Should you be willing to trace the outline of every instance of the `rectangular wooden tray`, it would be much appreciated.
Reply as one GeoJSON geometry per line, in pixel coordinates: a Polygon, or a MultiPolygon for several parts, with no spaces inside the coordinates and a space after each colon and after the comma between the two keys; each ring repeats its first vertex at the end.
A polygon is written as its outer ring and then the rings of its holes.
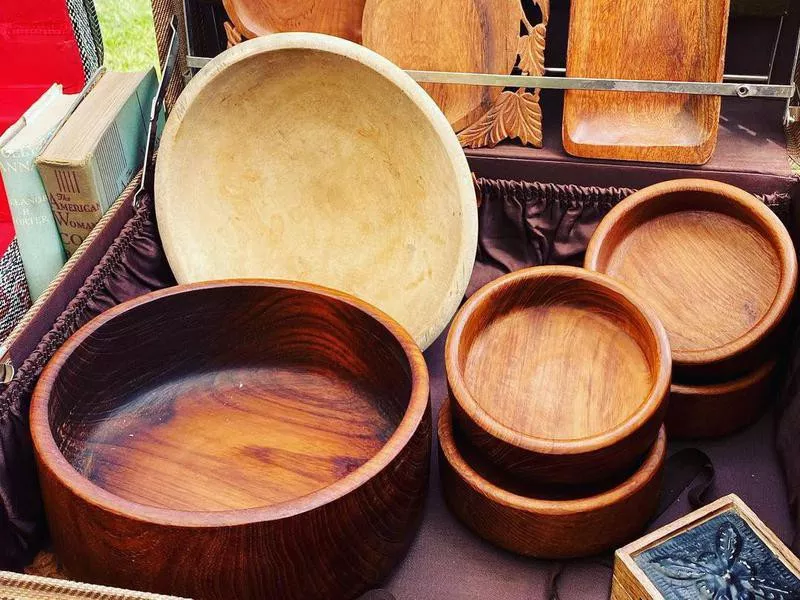
{"type": "MultiPolygon", "coordinates": [[[[574,0],[571,5],[570,25],[566,68],[568,76],[653,80],[721,82],[723,75],[730,0],[665,0],[657,2],[642,2],[638,0],[574,0]]],[[[711,96],[695,96],[649,93],[640,94],[619,92],[569,91],[565,94],[562,138],[565,150],[570,154],[581,157],[687,164],[704,164],[715,149],[720,113],[720,98],[711,96]]]]}

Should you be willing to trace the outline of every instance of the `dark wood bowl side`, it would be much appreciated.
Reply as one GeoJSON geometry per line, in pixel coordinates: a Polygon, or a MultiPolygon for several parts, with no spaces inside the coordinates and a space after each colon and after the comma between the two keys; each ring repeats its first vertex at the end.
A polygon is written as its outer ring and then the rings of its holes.
{"type": "Polygon", "coordinates": [[[454,437],[448,403],[445,404],[439,417],[439,462],[443,493],[449,509],[469,528],[480,537],[504,549],[527,556],[549,559],[564,559],[595,555],[620,546],[638,537],[657,507],[667,438],[662,430],[646,461],[647,467],[636,472],[631,479],[635,484],[609,504],[601,505],[595,496],[576,502],[542,502],[506,492],[489,483],[467,464],[460,453],[454,437]]]}
{"type": "Polygon", "coordinates": [[[786,333],[787,316],[797,284],[798,269],[796,252],[789,233],[775,214],[756,198],[744,190],[717,181],[697,179],[667,181],[645,188],[635,193],[613,208],[601,222],[589,242],[583,268],[602,273],[606,272],[609,259],[619,242],[634,228],[656,215],[691,210],[707,210],[718,211],[748,223],[769,240],[780,260],[782,272],[779,290],[771,308],[761,321],[744,337],[722,347],[704,352],[685,353],[673,351],[673,375],[678,380],[689,383],[710,383],[738,378],[751,371],[753,365],[761,364],[770,359],[774,348],[786,333]]]}
{"type": "MultiPolygon", "coordinates": [[[[513,273],[490,284],[476,294],[459,312],[447,338],[446,362],[449,397],[452,401],[454,419],[470,444],[498,469],[527,482],[547,484],[584,484],[611,479],[631,469],[647,452],[657,438],[667,410],[671,363],[669,347],[665,332],[656,318],[624,289],[604,276],[597,278],[583,270],[565,267],[539,267],[513,273]],[[551,273],[554,279],[573,283],[569,277],[586,277],[574,280],[574,290],[597,303],[596,308],[609,312],[624,312],[627,318],[624,324],[631,336],[639,340],[647,355],[653,380],[650,396],[643,399],[642,409],[625,423],[598,438],[566,442],[532,438],[505,427],[486,415],[480,407],[480,399],[473,399],[463,380],[463,370],[469,348],[481,329],[491,322],[493,314],[499,314],[525,301],[525,296],[532,293],[528,275],[538,279],[538,273],[551,273]]],[[[497,356],[495,360],[502,362],[508,357],[497,356]]]]}
{"type": "Polygon", "coordinates": [[[696,439],[721,437],[732,434],[758,420],[775,397],[777,381],[775,377],[776,361],[772,359],[745,377],[727,383],[703,386],[673,384],[671,391],[671,399],[665,422],[670,437],[696,439]]]}
{"type": "Polygon", "coordinates": [[[577,486],[613,479],[629,470],[648,452],[658,435],[668,411],[667,401],[656,411],[633,433],[613,445],[585,452],[566,454],[539,454],[500,439],[485,430],[472,419],[455,400],[452,390],[448,387],[449,397],[451,401],[454,425],[483,457],[510,477],[518,478],[523,482],[532,483],[577,486]]]}
{"type": "Polygon", "coordinates": [[[54,545],[68,572],[79,580],[192,597],[215,598],[265,598],[353,597],[378,583],[399,559],[414,536],[427,492],[431,446],[431,423],[428,374],[422,353],[406,331],[380,311],[348,295],[308,284],[262,280],[200,283],[159,291],[118,306],[92,321],[68,340],[46,368],[34,393],[30,420],[41,486],[54,545]],[[70,434],[79,438],[90,423],[114,407],[113,393],[95,403],[93,412],[76,400],[84,392],[113,389],[113,380],[89,382],[79,374],[90,364],[79,350],[85,344],[102,347],[103,325],[116,318],[122,332],[131,331],[141,316],[135,309],[164,308],[163,300],[176,301],[185,316],[154,314],[167,319],[157,326],[169,327],[169,318],[185,318],[199,327],[197,343],[165,344],[160,356],[145,353],[137,366],[135,349],[155,351],[151,338],[134,338],[128,346],[117,348],[113,334],[106,341],[106,352],[127,358],[115,375],[123,379],[117,384],[129,394],[155,373],[169,371],[180,378],[184,368],[204,368],[212,361],[245,363],[274,355],[301,361],[301,346],[312,344],[322,367],[336,365],[366,386],[386,390],[384,410],[395,430],[374,457],[326,488],[283,503],[241,510],[187,511],[165,509],[128,501],[88,481],[68,460],[81,444],[69,445],[70,434]],[[225,293],[246,286],[268,291],[268,300],[251,306],[225,321],[222,335],[262,320],[263,311],[281,310],[292,326],[268,343],[257,328],[242,336],[241,342],[214,346],[208,312],[195,323],[186,312],[203,293],[224,294],[210,305],[226,311],[225,293]],[[304,341],[295,326],[317,318],[328,324],[304,341]],[[376,374],[365,371],[388,360],[402,367],[376,374]],[[177,360],[172,351],[182,351],[193,360],[177,360]],[[76,428],[64,417],[78,413],[76,428]],[[358,341],[361,350],[341,346],[358,341]],[[344,338],[340,326],[354,335],[344,338]]]}
{"type": "Polygon", "coordinates": [[[403,557],[415,535],[422,516],[429,480],[431,437],[430,406],[408,445],[377,475],[346,496],[305,513],[282,519],[230,527],[185,527],[136,521],[99,507],[72,492],[38,456],[39,475],[54,547],[68,574],[78,580],[126,588],[214,600],[279,598],[289,600],[307,600],[311,598],[353,598],[380,583],[403,557]]]}

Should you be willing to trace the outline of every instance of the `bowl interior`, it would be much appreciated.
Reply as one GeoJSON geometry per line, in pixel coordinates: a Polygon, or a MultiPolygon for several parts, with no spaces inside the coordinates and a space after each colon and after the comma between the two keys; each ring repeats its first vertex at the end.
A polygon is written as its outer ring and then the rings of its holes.
{"type": "Polygon", "coordinates": [[[216,279],[262,277],[310,282],[350,293],[376,306],[400,322],[423,348],[435,339],[455,312],[473,264],[477,231],[475,197],[466,161],[449,124],[421,89],[392,65],[360,46],[324,36],[308,37],[321,48],[290,47],[260,50],[270,44],[302,44],[310,34],[281,34],[246,42],[222,57],[233,61],[224,68],[201,73],[185,91],[183,119],[172,115],[159,152],[156,193],[159,228],[169,262],[179,283],[216,279]],[[363,54],[382,66],[367,65],[354,57],[363,54]],[[399,77],[412,91],[400,87],[399,77]]]}
{"type": "Polygon", "coordinates": [[[495,421],[525,437],[556,441],[581,440],[611,431],[627,421],[646,403],[658,377],[660,364],[658,340],[646,318],[627,297],[591,279],[577,279],[574,274],[511,278],[477,302],[462,330],[458,354],[459,367],[466,389],[476,404],[495,421]]]}
{"type": "Polygon", "coordinates": [[[781,288],[783,264],[770,227],[762,218],[743,205],[713,191],[677,190],[655,196],[633,207],[610,229],[599,250],[595,268],[629,285],[655,310],[667,330],[673,352],[678,355],[717,349],[740,339],[765,318],[781,288]]]}
{"type": "Polygon", "coordinates": [[[177,510],[212,511],[263,507],[304,496],[326,487],[361,466],[380,450],[403,419],[411,394],[411,366],[400,342],[375,318],[336,298],[293,289],[251,286],[205,288],[157,298],[135,306],[103,323],[70,353],[54,381],[48,407],[49,421],[54,440],[65,458],[86,478],[113,494],[141,504],[177,510]]]}

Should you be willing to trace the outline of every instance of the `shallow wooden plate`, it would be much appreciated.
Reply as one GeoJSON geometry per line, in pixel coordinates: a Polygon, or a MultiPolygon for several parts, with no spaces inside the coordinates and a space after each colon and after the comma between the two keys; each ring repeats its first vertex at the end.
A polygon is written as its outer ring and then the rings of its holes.
{"type": "Polygon", "coordinates": [[[281,32],[313,32],[332,35],[360,43],[363,12],[365,0],[222,0],[226,11],[238,30],[247,38],[251,38],[281,32]]]}
{"type": "Polygon", "coordinates": [[[259,277],[306,281],[345,291],[381,308],[405,327],[424,350],[442,331],[459,305],[471,273],[477,245],[477,205],[471,174],[455,133],[430,97],[404,72],[374,52],[346,40],[317,34],[284,33],[251,40],[219,55],[195,76],[180,96],[167,122],[158,155],[155,188],[158,225],[167,258],[179,283],[230,278],[259,277]]]}
{"type": "Polygon", "coordinates": [[[704,180],[676,180],[655,185],[637,192],[616,206],[601,222],[589,243],[585,260],[585,268],[608,274],[632,288],[655,310],[669,334],[676,380],[685,383],[711,382],[737,378],[769,358],[794,294],[797,276],[797,261],[792,240],[780,220],[758,199],[738,188],[717,182],[704,180]]]}
{"type": "Polygon", "coordinates": [[[71,337],[48,364],[35,391],[31,412],[31,427],[52,538],[67,571],[79,580],[192,597],[215,598],[265,598],[352,597],[378,582],[413,538],[427,487],[431,435],[427,372],[421,352],[407,333],[384,314],[355,298],[306,284],[239,281],[180,286],[140,297],[103,313],[71,337]],[[322,564],[335,565],[336,577],[306,577],[322,564]]]}
{"type": "MultiPolygon", "coordinates": [[[[382,0],[367,0],[364,12],[363,40],[365,45],[390,59],[404,69],[481,73],[510,74],[516,62],[520,41],[520,24],[525,18],[521,0],[382,0]]],[[[423,84],[424,88],[438,104],[457,132],[469,126],[489,111],[502,92],[502,88],[446,84],[423,84]]]]}
{"type": "Polygon", "coordinates": [[[439,464],[444,496],[451,511],[468,527],[481,537],[507,550],[534,557],[554,559],[594,555],[619,546],[635,538],[643,529],[656,508],[660,491],[661,475],[666,449],[666,435],[662,426],[653,446],[631,475],[607,489],[587,489],[584,495],[573,493],[569,495],[508,489],[503,480],[466,445],[458,429],[454,430],[449,401],[445,401],[439,414],[438,429],[440,456],[439,464]]]}
{"type": "Polygon", "coordinates": [[[638,461],[654,441],[662,424],[670,381],[670,352],[666,333],[653,312],[619,283],[605,276],[572,267],[540,267],[521,270],[496,280],[475,293],[457,314],[447,338],[445,362],[455,416],[470,442],[498,469],[530,482],[584,483],[605,479],[626,470],[638,461]]]}
{"type": "MultiPolygon", "coordinates": [[[[652,1],[630,0],[575,0],[571,5],[567,66],[568,76],[650,80],[722,82],[727,34],[729,0],[666,0],[652,1]]],[[[716,145],[721,102],[719,97],[670,94],[567,90],[564,101],[563,140],[565,150],[574,156],[612,159],[701,164],[710,158],[716,145]]]]}
{"type": "Polygon", "coordinates": [[[756,369],[742,377],[723,383],[700,385],[683,385],[673,382],[666,420],[667,431],[671,437],[694,438],[708,438],[728,435],[753,423],[763,414],[766,407],[774,397],[776,360],[772,358],[756,369]]]}

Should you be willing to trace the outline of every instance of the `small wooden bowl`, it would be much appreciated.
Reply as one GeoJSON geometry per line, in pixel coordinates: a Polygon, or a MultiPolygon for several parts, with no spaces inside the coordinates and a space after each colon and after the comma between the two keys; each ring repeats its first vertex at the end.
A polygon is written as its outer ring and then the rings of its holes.
{"type": "Polygon", "coordinates": [[[654,444],[633,474],[609,489],[591,492],[583,496],[560,496],[511,491],[496,475],[463,441],[458,430],[453,428],[450,404],[447,400],[441,410],[438,423],[440,475],[445,499],[451,511],[479,536],[507,550],[534,557],[554,559],[594,555],[619,546],[638,536],[657,507],[663,463],[666,451],[666,435],[662,426],[654,444]]]}
{"type": "Polygon", "coordinates": [[[409,335],[385,314],[349,296],[307,284],[238,281],[175,287],[141,297],[104,312],[69,339],[48,364],[34,393],[30,419],[42,490],[54,546],[67,571],[78,580],[191,597],[214,598],[351,598],[380,581],[403,554],[417,527],[427,490],[431,435],[428,375],[422,354],[409,335]]]}
{"type": "Polygon", "coordinates": [[[573,267],[539,267],[521,270],[495,280],[474,294],[456,315],[447,340],[445,362],[455,418],[469,440],[495,467],[523,480],[541,483],[581,484],[606,479],[633,466],[653,444],[663,421],[671,376],[670,351],[666,333],[652,311],[618,283],[605,276],[573,267]]]}
{"type": "Polygon", "coordinates": [[[586,269],[605,273],[627,284],[654,308],[669,333],[676,381],[695,383],[719,381],[737,378],[768,359],[794,295],[797,277],[797,260],[791,238],[780,220],[762,203],[745,191],[720,182],[688,179],[665,182],[639,191],[616,206],[599,225],[588,246],[585,261],[586,269]]]}
{"type": "Polygon", "coordinates": [[[462,300],[474,263],[477,244],[477,202],[472,177],[463,151],[450,124],[428,94],[401,69],[373,51],[343,39],[312,33],[280,33],[247,41],[217,56],[188,83],[171,112],[160,143],[155,178],[155,200],[158,225],[166,256],[178,283],[246,277],[306,281],[350,293],[383,310],[407,329],[422,348],[427,348],[447,326],[462,300]]]}
{"type": "Polygon", "coordinates": [[[762,415],[774,392],[776,362],[773,358],[745,376],[728,382],[708,385],[684,385],[672,383],[670,400],[665,423],[670,437],[695,438],[707,438],[724,436],[735,432],[753,423],[762,415]]]}

